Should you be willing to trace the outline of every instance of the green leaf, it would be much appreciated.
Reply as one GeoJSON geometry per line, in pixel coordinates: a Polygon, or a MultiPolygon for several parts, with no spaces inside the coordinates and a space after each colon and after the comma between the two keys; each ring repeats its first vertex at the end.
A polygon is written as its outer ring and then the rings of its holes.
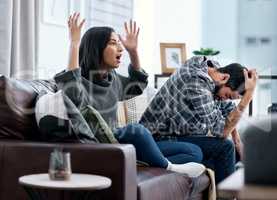
{"type": "Polygon", "coordinates": [[[202,52],[200,51],[196,51],[198,50],[192,52],[194,53],[192,54],[197,55],[202,55],[202,52]]]}
{"type": "Polygon", "coordinates": [[[192,54],[197,55],[212,56],[217,55],[221,52],[217,50],[215,50],[212,48],[202,48],[201,46],[200,50],[196,50],[192,52],[194,53],[192,54]]]}
{"type": "Polygon", "coordinates": [[[221,52],[219,51],[215,51],[210,55],[215,56],[213,55],[217,55],[221,52]]]}

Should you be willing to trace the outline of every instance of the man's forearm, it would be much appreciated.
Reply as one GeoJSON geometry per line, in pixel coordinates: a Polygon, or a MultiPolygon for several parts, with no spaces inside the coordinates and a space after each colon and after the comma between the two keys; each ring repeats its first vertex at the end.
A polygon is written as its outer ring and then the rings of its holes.
{"type": "Polygon", "coordinates": [[[227,117],[225,124],[224,131],[223,129],[223,134],[224,138],[228,137],[230,133],[234,130],[244,111],[251,101],[252,100],[253,92],[254,91],[246,91],[240,102],[235,109],[231,112],[230,113],[227,117]]]}
{"type": "Polygon", "coordinates": [[[236,128],[235,127],[231,133],[232,138],[235,143],[236,140],[240,140],[240,136],[236,128]]]}

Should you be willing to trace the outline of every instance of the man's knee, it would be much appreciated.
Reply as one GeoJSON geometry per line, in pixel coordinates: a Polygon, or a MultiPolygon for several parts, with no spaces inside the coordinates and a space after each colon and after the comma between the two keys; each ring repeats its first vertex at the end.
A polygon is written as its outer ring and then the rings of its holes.
{"type": "Polygon", "coordinates": [[[200,147],[196,145],[193,145],[192,152],[192,156],[194,160],[191,162],[194,162],[201,163],[203,159],[203,153],[200,147]]]}
{"type": "Polygon", "coordinates": [[[228,139],[224,139],[222,143],[222,147],[224,152],[229,153],[233,153],[234,155],[235,151],[235,146],[232,140],[228,139]]]}

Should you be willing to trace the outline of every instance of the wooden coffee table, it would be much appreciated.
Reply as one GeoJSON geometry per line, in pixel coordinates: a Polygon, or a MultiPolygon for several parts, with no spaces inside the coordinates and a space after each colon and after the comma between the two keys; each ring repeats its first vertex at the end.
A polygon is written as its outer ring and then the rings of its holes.
{"type": "Polygon", "coordinates": [[[92,193],[94,191],[103,189],[107,188],[111,186],[111,181],[109,178],[102,176],[87,174],[76,174],[72,173],[70,180],[62,181],[59,180],[57,181],[50,180],[48,174],[34,174],[20,177],[19,182],[24,188],[28,194],[31,200],[46,200],[47,198],[43,191],[46,190],[57,190],[68,191],[73,192],[73,199],[91,199],[92,193]]]}
{"type": "Polygon", "coordinates": [[[259,200],[277,200],[277,186],[270,186],[246,184],[244,182],[244,171],[243,169],[239,169],[234,173],[221,182],[217,187],[217,196],[221,198],[228,198],[226,199],[232,198],[248,200],[254,200],[252,199],[259,200]]]}

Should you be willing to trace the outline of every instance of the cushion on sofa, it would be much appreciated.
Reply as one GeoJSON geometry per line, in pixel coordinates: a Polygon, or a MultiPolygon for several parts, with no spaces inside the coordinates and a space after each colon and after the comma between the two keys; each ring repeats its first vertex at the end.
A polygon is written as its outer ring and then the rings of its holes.
{"type": "Polygon", "coordinates": [[[35,108],[36,118],[37,123],[42,134],[42,139],[46,141],[57,141],[68,142],[77,141],[85,143],[86,142],[96,142],[97,140],[89,126],[86,122],[79,110],[66,95],[65,96],[61,90],[55,93],[51,93],[41,92],[38,97],[35,108]]]}
{"type": "Polygon", "coordinates": [[[56,93],[47,93],[43,91],[44,92],[41,92],[37,98],[38,99],[36,103],[35,110],[35,114],[37,123],[42,134],[42,138],[45,140],[50,140],[60,138],[64,138],[68,136],[68,134],[72,134],[72,132],[70,128],[70,123],[66,110],[61,92],[59,91],[56,93]]]}
{"type": "Polygon", "coordinates": [[[141,95],[132,98],[118,103],[118,107],[117,118],[118,127],[122,127],[127,125],[126,124],[134,123],[138,123],[142,115],[157,92],[157,89],[151,87],[147,87],[141,95]]]}
{"type": "Polygon", "coordinates": [[[155,199],[163,200],[172,199],[189,199],[194,200],[207,199],[208,195],[207,187],[209,186],[210,182],[209,177],[205,173],[196,178],[190,178],[186,175],[177,173],[160,168],[138,167],[137,171],[138,175],[137,177],[138,185],[138,199],[142,200],[155,199]]]}
{"type": "Polygon", "coordinates": [[[138,171],[138,175],[137,179],[138,183],[138,199],[142,200],[157,199],[161,200],[176,199],[189,199],[192,187],[192,180],[188,176],[173,172],[160,168],[139,167],[137,171],[138,171]]]}

